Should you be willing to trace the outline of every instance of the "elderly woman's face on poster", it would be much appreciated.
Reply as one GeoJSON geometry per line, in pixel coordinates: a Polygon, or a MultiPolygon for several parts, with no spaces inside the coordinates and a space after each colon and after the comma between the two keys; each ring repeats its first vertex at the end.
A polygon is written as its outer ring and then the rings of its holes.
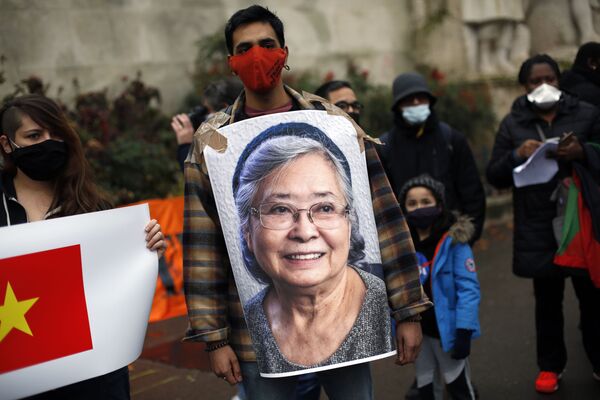
{"type": "Polygon", "coordinates": [[[262,269],[276,285],[299,288],[317,287],[337,277],[346,266],[349,252],[351,227],[347,215],[347,206],[338,176],[331,162],[321,153],[311,153],[300,156],[285,166],[274,171],[262,182],[253,202],[253,211],[248,231],[245,235],[246,242],[262,269]]]}

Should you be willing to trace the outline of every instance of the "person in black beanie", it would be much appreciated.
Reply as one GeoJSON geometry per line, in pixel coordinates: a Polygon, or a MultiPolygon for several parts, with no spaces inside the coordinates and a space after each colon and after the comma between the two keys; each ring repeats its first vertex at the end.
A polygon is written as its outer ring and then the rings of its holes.
{"type": "Polygon", "coordinates": [[[559,85],[562,90],[577,96],[579,99],[594,105],[600,108],[600,43],[596,42],[588,42],[580,47],[576,56],[571,70],[564,71],[560,79],[559,85]]]}
{"type": "Polygon", "coordinates": [[[473,235],[468,241],[471,245],[481,236],[485,215],[485,194],[472,152],[464,135],[438,119],[433,108],[437,100],[430,90],[423,76],[417,73],[411,72],[399,75],[393,82],[393,105],[394,127],[379,138],[385,144],[378,147],[379,154],[393,189],[397,197],[400,189],[410,179],[425,172],[445,185],[446,204],[449,209],[457,211],[472,218],[475,228],[473,235]]]}
{"type": "Polygon", "coordinates": [[[434,374],[437,367],[445,383],[451,399],[476,399],[476,394],[471,381],[468,357],[470,353],[471,339],[481,336],[478,315],[480,292],[472,250],[468,243],[469,238],[473,236],[474,227],[468,217],[452,214],[445,205],[445,189],[443,184],[428,175],[424,174],[407,181],[399,191],[398,198],[406,217],[413,239],[420,268],[421,283],[427,295],[435,303],[434,307],[422,313],[421,323],[423,335],[423,339],[421,351],[415,363],[418,390],[420,399],[425,400],[434,399],[434,374]]]}

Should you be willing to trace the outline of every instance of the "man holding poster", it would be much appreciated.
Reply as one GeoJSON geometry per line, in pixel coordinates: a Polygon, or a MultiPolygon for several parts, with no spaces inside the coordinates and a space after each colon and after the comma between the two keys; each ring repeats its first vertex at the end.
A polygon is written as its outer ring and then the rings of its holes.
{"type": "MultiPolygon", "coordinates": [[[[301,95],[284,85],[281,80],[281,71],[284,67],[288,51],[284,41],[283,24],[274,14],[260,6],[252,6],[235,13],[226,25],[225,34],[230,55],[229,62],[232,69],[244,82],[244,92],[232,107],[215,115],[201,126],[195,135],[191,150],[185,165],[186,197],[184,227],[184,275],[190,327],[185,339],[206,342],[213,372],[231,384],[243,382],[249,398],[290,398],[296,384],[296,377],[268,379],[259,376],[254,346],[249,334],[240,299],[243,288],[234,279],[230,257],[223,233],[226,227],[219,218],[219,202],[213,193],[224,188],[212,186],[204,152],[208,148],[224,151],[228,148],[227,139],[216,130],[227,125],[235,131],[236,122],[253,117],[298,110],[326,110],[331,113],[345,115],[321,99],[307,94],[301,95]]],[[[368,175],[368,186],[372,199],[371,206],[377,228],[377,246],[380,253],[389,306],[396,321],[398,364],[414,362],[420,344],[421,336],[418,314],[431,306],[420,287],[418,268],[411,239],[402,214],[382,168],[374,147],[357,125],[353,125],[356,130],[354,141],[359,143],[368,175]]],[[[365,363],[318,373],[330,398],[372,398],[369,365],[365,363]]]]}

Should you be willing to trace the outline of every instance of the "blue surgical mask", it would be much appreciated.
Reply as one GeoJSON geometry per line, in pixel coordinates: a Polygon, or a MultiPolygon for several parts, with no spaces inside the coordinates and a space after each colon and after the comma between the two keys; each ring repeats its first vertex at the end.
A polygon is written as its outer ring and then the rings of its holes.
{"type": "Polygon", "coordinates": [[[422,104],[424,105],[408,106],[402,108],[402,115],[405,121],[410,125],[420,125],[424,123],[431,114],[430,108],[428,104],[422,104]]]}

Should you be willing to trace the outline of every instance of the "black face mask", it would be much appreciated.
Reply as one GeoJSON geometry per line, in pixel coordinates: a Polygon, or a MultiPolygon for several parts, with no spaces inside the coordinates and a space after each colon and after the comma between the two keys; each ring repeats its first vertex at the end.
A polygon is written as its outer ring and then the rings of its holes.
{"type": "Polygon", "coordinates": [[[33,180],[42,181],[46,181],[54,179],[66,164],[67,160],[67,147],[65,143],[60,141],[50,139],[36,144],[24,147],[15,148],[10,155],[16,166],[26,175],[33,180]]]}
{"type": "Polygon", "coordinates": [[[442,212],[441,208],[437,206],[433,206],[431,207],[427,207],[419,208],[413,211],[406,213],[406,218],[410,226],[412,226],[418,229],[424,229],[430,227],[441,214],[442,212]]]}
{"type": "Polygon", "coordinates": [[[352,112],[347,114],[355,121],[357,125],[360,125],[360,114],[358,113],[352,112]]]}

